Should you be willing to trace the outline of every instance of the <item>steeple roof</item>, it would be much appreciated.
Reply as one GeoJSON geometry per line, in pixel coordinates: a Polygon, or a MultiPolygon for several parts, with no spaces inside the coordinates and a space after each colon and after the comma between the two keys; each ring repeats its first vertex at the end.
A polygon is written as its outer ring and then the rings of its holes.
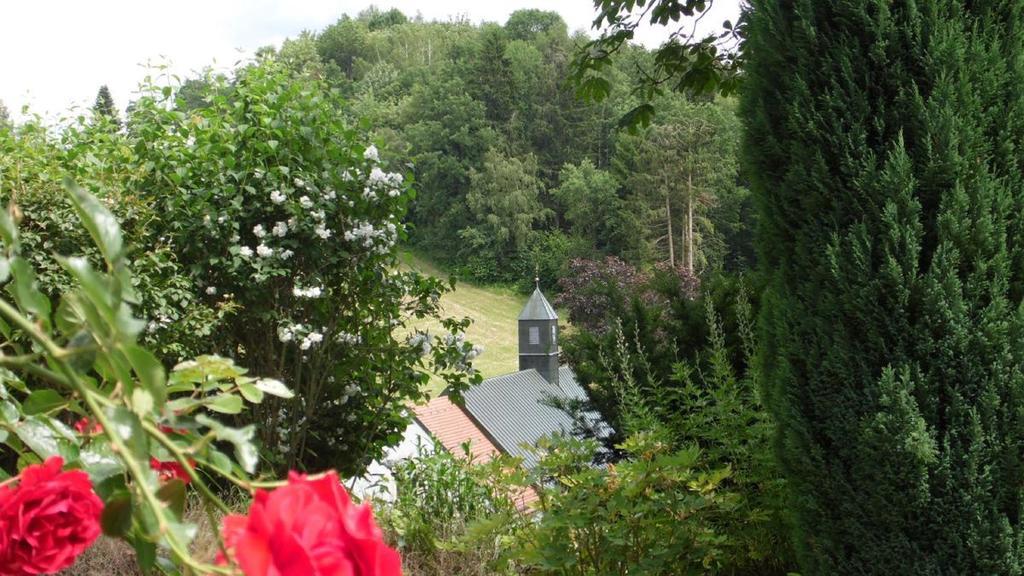
{"type": "Polygon", "coordinates": [[[517,320],[557,320],[558,317],[555,311],[538,287],[533,293],[520,314],[517,320]]]}

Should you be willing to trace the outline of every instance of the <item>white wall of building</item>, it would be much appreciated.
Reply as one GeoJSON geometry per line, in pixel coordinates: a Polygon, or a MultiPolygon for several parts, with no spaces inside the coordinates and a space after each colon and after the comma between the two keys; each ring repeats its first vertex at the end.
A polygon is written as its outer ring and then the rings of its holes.
{"type": "Polygon", "coordinates": [[[347,480],[346,484],[352,494],[362,500],[373,498],[390,502],[394,500],[396,495],[396,486],[390,468],[397,462],[417,456],[421,452],[433,452],[434,442],[431,436],[417,421],[413,420],[403,433],[403,438],[398,445],[386,449],[382,458],[371,463],[363,477],[347,480]]]}

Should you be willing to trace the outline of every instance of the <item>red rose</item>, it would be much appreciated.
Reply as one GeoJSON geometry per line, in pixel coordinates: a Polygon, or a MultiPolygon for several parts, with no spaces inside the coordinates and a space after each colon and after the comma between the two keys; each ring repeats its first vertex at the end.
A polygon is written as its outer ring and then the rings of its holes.
{"type": "Polygon", "coordinates": [[[336,473],[332,471],[315,481],[295,472],[290,473],[288,485],[271,492],[257,490],[248,516],[233,515],[225,517],[223,527],[224,540],[233,558],[246,576],[401,576],[401,561],[398,553],[384,543],[382,531],[376,526],[369,505],[356,506],[340,483],[336,473]]]}
{"type": "MultiPolygon", "coordinates": [[[[150,467],[158,473],[160,481],[165,482],[171,479],[176,478],[180,479],[186,484],[190,483],[191,479],[188,473],[182,465],[176,461],[161,461],[151,456],[150,463],[150,467]]],[[[191,460],[190,465],[194,468],[195,462],[191,460]]]]}
{"type": "Polygon", "coordinates": [[[0,487],[0,576],[20,576],[55,573],[72,565],[77,557],[94,542],[101,532],[99,520],[103,505],[93,490],[89,478],[84,472],[77,470],[62,472],[63,460],[59,457],[50,457],[43,464],[27,466],[20,475],[20,483],[15,487],[0,487]]]}
{"type": "Polygon", "coordinates": [[[90,418],[84,417],[75,422],[74,427],[79,434],[92,436],[100,434],[104,431],[102,425],[97,421],[90,418]]]}

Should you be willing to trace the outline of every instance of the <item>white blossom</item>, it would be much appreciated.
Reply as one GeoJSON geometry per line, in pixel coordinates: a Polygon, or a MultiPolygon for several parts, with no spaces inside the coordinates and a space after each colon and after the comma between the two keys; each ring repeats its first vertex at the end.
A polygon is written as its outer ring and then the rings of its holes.
{"type": "Polygon", "coordinates": [[[262,243],[257,246],[256,251],[259,256],[265,258],[269,257],[273,255],[273,249],[269,247],[262,243]]]}
{"type": "Polygon", "coordinates": [[[206,294],[209,295],[216,295],[217,293],[217,288],[213,286],[210,286],[205,289],[206,294]]]}
{"type": "Polygon", "coordinates": [[[258,238],[262,238],[266,236],[266,232],[262,224],[258,224],[253,227],[252,232],[258,238]]]}
{"type": "Polygon", "coordinates": [[[328,239],[332,234],[331,230],[326,228],[322,223],[316,226],[314,231],[316,235],[323,239],[328,239]]]}
{"type": "Polygon", "coordinates": [[[253,251],[250,247],[246,246],[242,246],[239,250],[239,254],[244,257],[248,258],[252,256],[253,255],[253,251]]]}
{"type": "Polygon", "coordinates": [[[324,197],[328,200],[333,200],[336,198],[336,194],[335,190],[331,189],[329,189],[324,192],[324,197]]]}
{"type": "Polygon", "coordinates": [[[290,259],[293,255],[294,253],[293,251],[289,249],[285,249],[280,253],[280,257],[282,260],[286,260],[290,259]]]}
{"type": "Polygon", "coordinates": [[[357,344],[361,342],[361,337],[358,335],[345,332],[339,332],[335,337],[336,342],[352,345],[357,344]]]}
{"type": "Polygon", "coordinates": [[[301,206],[307,209],[312,208],[313,204],[312,200],[307,196],[303,195],[299,200],[301,206]]]}
{"type": "Polygon", "coordinates": [[[270,193],[270,198],[273,204],[280,204],[285,201],[286,197],[280,190],[275,190],[270,193]]]}
{"type": "Polygon", "coordinates": [[[313,286],[305,288],[296,285],[293,289],[293,294],[298,297],[315,298],[321,297],[322,292],[322,288],[318,286],[313,286]]]}
{"type": "Polygon", "coordinates": [[[253,173],[254,178],[257,179],[262,179],[264,175],[263,171],[259,169],[255,169],[253,173]]]}
{"type": "Polygon", "coordinates": [[[282,221],[277,221],[272,230],[272,235],[279,237],[283,237],[287,234],[288,230],[288,225],[282,221]]]}
{"type": "Polygon", "coordinates": [[[303,188],[305,187],[305,183],[302,179],[298,178],[294,178],[293,182],[294,182],[295,186],[299,188],[303,188]]]}
{"type": "Polygon", "coordinates": [[[364,159],[374,161],[379,161],[379,155],[378,150],[374,144],[369,145],[364,152],[364,159]]]}

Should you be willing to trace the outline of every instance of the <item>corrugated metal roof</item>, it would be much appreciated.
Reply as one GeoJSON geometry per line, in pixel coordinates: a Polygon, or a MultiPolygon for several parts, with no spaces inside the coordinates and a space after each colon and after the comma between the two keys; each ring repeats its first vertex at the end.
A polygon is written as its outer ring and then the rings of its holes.
{"type": "Polygon", "coordinates": [[[450,452],[460,456],[464,454],[462,443],[470,442],[470,454],[475,462],[487,462],[500,451],[468,415],[445,396],[441,396],[433,399],[425,405],[414,407],[415,418],[450,452]]]}
{"type": "MultiPolygon", "coordinates": [[[[552,398],[564,401],[587,401],[586,393],[578,383],[571,368],[562,366],[559,370],[559,385],[549,383],[536,370],[530,369],[488,379],[464,393],[466,411],[497,443],[504,452],[522,458],[525,467],[532,468],[537,464],[536,458],[524,449],[523,445],[534,445],[541,437],[558,433],[573,433],[573,419],[562,410],[550,405],[552,398]]],[[[588,418],[599,420],[598,415],[587,413],[588,418]]]]}
{"type": "Polygon", "coordinates": [[[558,316],[553,308],[541,292],[538,286],[535,290],[519,315],[518,320],[557,320],[558,316]]]}

